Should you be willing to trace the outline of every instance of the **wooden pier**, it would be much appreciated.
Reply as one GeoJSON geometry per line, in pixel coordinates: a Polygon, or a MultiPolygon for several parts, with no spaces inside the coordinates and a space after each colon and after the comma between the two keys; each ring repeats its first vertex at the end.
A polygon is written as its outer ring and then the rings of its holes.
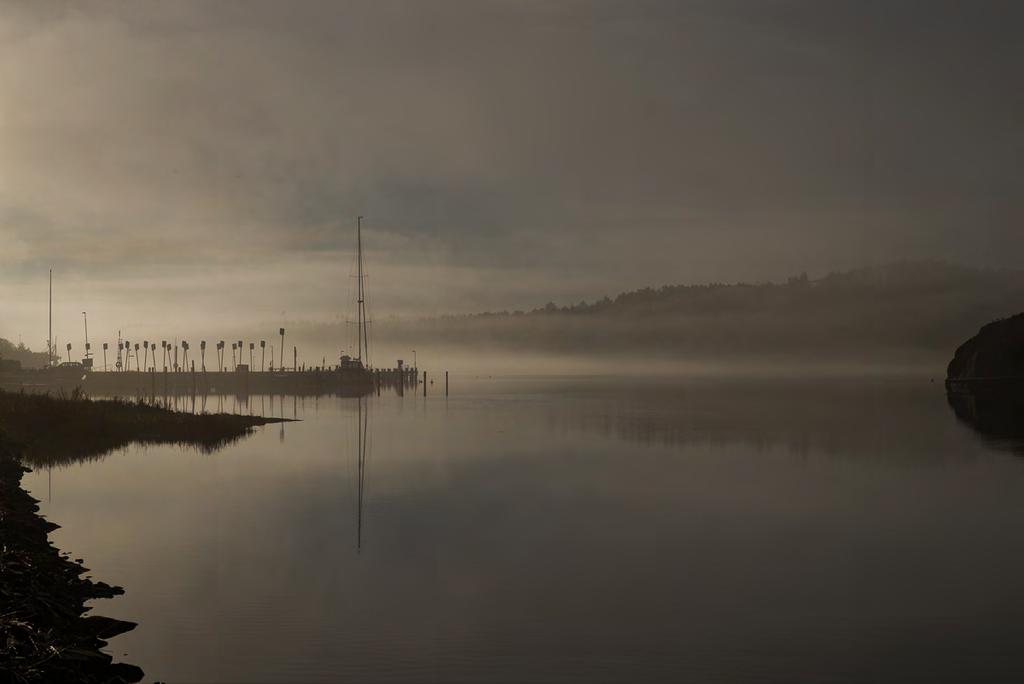
{"type": "Polygon", "coordinates": [[[59,368],[0,375],[0,388],[10,391],[37,391],[70,393],[79,390],[90,396],[146,397],[192,395],[250,395],[269,394],[305,396],[327,395],[357,397],[392,388],[403,394],[406,388],[417,386],[417,369],[403,368],[377,369],[335,367],[277,371],[203,371],[163,370],[104,372],[59,368]]]}

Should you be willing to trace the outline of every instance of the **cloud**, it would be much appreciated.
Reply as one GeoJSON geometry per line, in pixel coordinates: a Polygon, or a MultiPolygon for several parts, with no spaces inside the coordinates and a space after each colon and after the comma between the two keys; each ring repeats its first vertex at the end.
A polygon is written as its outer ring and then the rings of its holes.
{"type": "Polygon", "coordinates": [[[355,215],[365,214],[376,269],[386,275],[377,309],[406,315],[438,309],[513,308],[596,296],[646,284],[764,278],[905,257],[945,257],[1001,266],[1021,246],[1022,147],[1021,44],[1010,31],[1021,11],[1012,4],[903,3],[888,10],[857,2],[516,2],[252,2],[7,3],[0,13],[0,284],[18,304],[4,312],[9,326],[38,328],[35,279],[52,264],[77,283],[75,310],[109,301],[116,318],[207,299],[211,281],[222,285],[221,307],[239,320],[289,308],[313,317],[332,311],[350,259],[355,215]]]}

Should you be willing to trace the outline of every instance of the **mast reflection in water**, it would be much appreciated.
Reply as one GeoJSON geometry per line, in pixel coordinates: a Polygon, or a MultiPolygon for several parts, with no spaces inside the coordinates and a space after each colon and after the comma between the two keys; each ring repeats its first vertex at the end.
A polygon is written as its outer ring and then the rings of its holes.
{"type": "Polygon", "coordinates": [[[365,478],[368,452],[369,420],[369,412],[366,398],[358,398],[357,424],[357,552],[361,552],[362,540],[362,522],[365,494],[365,478]]]}

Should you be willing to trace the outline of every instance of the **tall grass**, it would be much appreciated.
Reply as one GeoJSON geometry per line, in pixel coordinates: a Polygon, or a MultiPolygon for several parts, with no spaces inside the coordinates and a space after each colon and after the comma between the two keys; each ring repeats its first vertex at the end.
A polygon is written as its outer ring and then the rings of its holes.
{"type": "Polygon", "coordinates": [[[226,414],[185,414],[146,404],[140,400],[130,401],[118,399],[91,400],[76,392],[69,397],[7,392],[0,390],[0,433],[20,445],[24,461],[31,466],[58,465],[97,457],[132,443],[149,444],[177,444],[208,452],[218,449],[250,433],[253,427],[280,419],[226,414]]]}

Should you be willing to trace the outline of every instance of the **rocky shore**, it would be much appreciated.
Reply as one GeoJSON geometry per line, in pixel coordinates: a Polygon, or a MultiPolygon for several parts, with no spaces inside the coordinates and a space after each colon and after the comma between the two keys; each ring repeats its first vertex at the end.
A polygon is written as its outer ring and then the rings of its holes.
{"type": "Polygon", "coordinates": [[[247,416],[181,414],[136,402],[90,401],[81,397],[64,398],[0,392],[0,684],[38,682],[52,683],[113,684],[141,681],[144,671],[133,665],[116,662],[102,650],[108,639],[137,627],[134,623],[88,614],[87,600],[121,595],[123,589],[83,577],[89,570],[52,546],[47,534],[60,527],[40,516],[38,502],[20,486],[28,465],[51,465],[91,458],[132,443],[175,443],[209,452],[250,432],[253,426],[279,420],[247,416]]]}
{"type": "Polygon", "coordinates": [[[138,682],[144,674],[137,666],[113,662],[111,657],[101,651],[109,638],[133,629],[136,624],[98,616],[87,616],[86,600],[110,597],[123,593],[120,588],[83,578],[89,569],[61,554],[48,540],[48,533],[58,527],[39,516],[37,501],[20,487],[22,475],[29,470],[21,464],[11,443],[0,443],[0,645],[0,679],[9,682],[138,682]]]}
{"type": "Polygon", "coordinates": [[[1016,383],[1024,382],[1024,313],[992,322],[982,327],[976,335],[962,344],[956,351],[947,368],[947,385],[958,387],[972,383],[980,386],[989,385],[998,386],[1003,382],[1010,381],[1016,383]]]}

